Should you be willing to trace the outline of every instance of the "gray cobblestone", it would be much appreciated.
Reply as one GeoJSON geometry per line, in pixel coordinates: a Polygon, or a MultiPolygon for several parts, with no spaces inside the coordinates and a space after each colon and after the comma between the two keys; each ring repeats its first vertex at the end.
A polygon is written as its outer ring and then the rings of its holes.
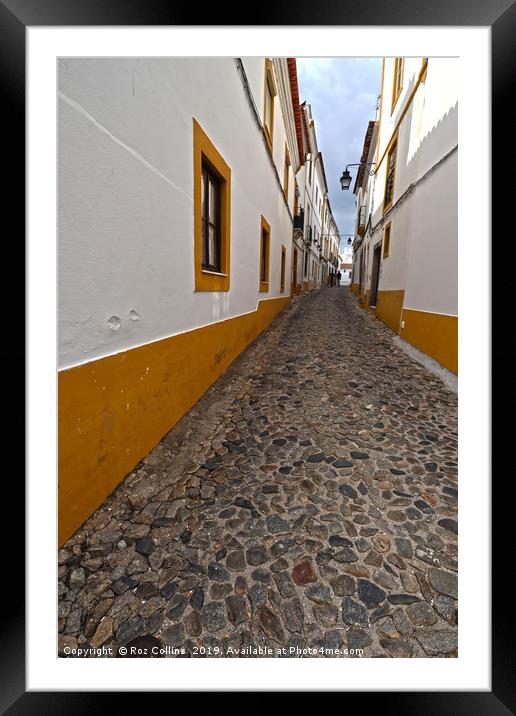
{"type": "Polygon", "coordinates": [[[119,645],[146,634],[192,653],[195,646],[325,646],[327,656],[340,647],[362,649],[365,656],[410,657],[457,656],[457,398],[437,378],[395,345],[391,331],[357,305],[346,288],[317,290],[297,298],[228,370],[59,551],[59,644],[94,642],[119,645]]]}

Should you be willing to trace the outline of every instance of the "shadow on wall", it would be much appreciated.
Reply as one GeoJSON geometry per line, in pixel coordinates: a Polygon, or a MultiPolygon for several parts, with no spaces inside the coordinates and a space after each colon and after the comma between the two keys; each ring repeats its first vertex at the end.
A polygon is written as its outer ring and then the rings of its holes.
{"type": "MultiPolygon", "coordinates": [[[[399,177],[399,168],[403,166],[406,170],[407,181],[402,187],[395,181],[395,196],[397,201],[410,184],[416,181],[449,151],[457,142],[458,110],[458,102],[449,108],[419,141],[416,150],[410,153],[413,136],[416,129],[412,122],[414,109],[413,101],[402,121],[401,126],[406,126],[407,122],[411,128],[411,132],[406,143],[398,144],[396,164],[396,173],[399,177]],[[448,137],[449,141],[445,142],[443,137],[448,137]]],[[[381,220],[383,213],[383,200],[371,215],[371,223],[374,227],[381,220]]],[[[407,98],[415,87],[415,78],[412,77],[407,89],[407,98]]],[[[385,176],[382,172],[382,182],[385,183],[385,176]]],[[[387,160],[387,154],[383,159],[383,165],[387,160]]]]}
{"type": "Polygon", "coordinates": [[[456,102],[438,121],[424,137],[420,141],[416,150],[409,159],[405,156],[406,167],[413,173],[413,177],[412,181],[415,181],[425,174],[432,166],[446,155],[457,143],[458,111],[458,102],[456,102]],[[449,141],[444,141],[446,137],[449,141]]]}

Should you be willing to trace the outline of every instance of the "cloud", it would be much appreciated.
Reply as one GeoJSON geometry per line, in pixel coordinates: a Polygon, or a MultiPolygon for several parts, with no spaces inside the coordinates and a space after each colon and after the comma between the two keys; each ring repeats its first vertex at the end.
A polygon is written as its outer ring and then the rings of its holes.
{"type": "MultiPolygon", "coordinates": [[[[382,58],[296,58],[301,102],[311,103],[319,149],[323,155],[332,209],[340,233],[354,233],[354,196],[352,192],[353,183],[349,191],[343,192],[340,187],[339,178],[346,165],[360,161],[368,122],[375,119],[377,102],[381,87],[382,58]]],[[[351,168],[353,182],[356,168],[351,168]]]]}

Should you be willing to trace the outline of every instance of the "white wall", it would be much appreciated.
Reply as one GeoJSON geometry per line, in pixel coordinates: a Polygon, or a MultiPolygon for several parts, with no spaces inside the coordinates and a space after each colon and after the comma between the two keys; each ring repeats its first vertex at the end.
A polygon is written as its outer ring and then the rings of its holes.
{"type": "MultiPolygon", "coordinates": [[[[379,290],[405,290],[404,307],[454,315],[457,311],[457,154],[455,153],[426,178],[404,202],[396,208],[387,221],[391,221],[390,255],[381,261],[379,290]]],[[[412,183],[416,182],[441,159],[457,145],[458,90],[457,77],[457,59],[430,58],[425,81],[419,87],[399,129],[393,205],[412,183]]],[[[391,115],[391,105],[394,58],[385,59],[381,120],[378,159],[382,158],[402,110],[415,86],[422,62],[422,58],[406,58],[405,63],[403,91],[391,115]]],[[[382,215],[387,163],[386,155],[373,181],[373,226],[378,223],[382,215]]],[[[370,245],[368,268],[369,282],[373,248],[383,237],[384,229],[380,227],[368,241],[370,245]]]]}
{"type": "Polygon", "coordinates": [[[458,158],[456,152],[440,169],[421,185],[413,204],[414,219],[405,290],[404,307],[413,309],[453,315],[458,315],[458,246],[457,242],[458,200],[457,170],[458,158]]]}
{"type": "MultiPolygon", "coordinates": [[[[290,288],[292,223],[258,127],[250,109],[234,59],[121,59],[66,59],[59,61],[59,159],[58,216],[59,238],[58,270],[59,368],[67,367],[257,309],[257,301],[289,294],[290,288]],[[194,292],[193,191],[193,116],[197,119],[231,169],[231,288],[228,293],[194,292]],[[265,215],[271,226],[270,292],[258,293],[260,214],[265,215]],[[280,294],[281,243],[287,247],[285,294],[280,294]],[[110,327],[109,319],[115,315],[121,322],[117,331],[110,327]]],[[[259,112],[263,112],[263,58],[246,58],[245,63],[259,112]]],[[[275,105],[274,151],[282,169],[285,139],[280,104],[275,105]]],[[[291,206],[293,201],[293,180],[291,176],[291,206]]]]}

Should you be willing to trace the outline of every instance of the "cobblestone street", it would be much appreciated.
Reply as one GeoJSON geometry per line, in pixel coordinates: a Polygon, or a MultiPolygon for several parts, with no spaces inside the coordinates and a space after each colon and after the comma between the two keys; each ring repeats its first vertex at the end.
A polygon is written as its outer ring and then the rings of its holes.
{"type": "Polygon", "coordinates": [[[440,380],[394,345],[392,332],[356,303],[348,288],[325,288],[298,297],[233,365],[59,551],[59,653],[65,656],[65,649],[111,647],[158,644],[181,651],[178,656],[277,656],[279,647],[285,647],[284,656],[355,657],[359,648],[365,657],[454,657],[457,650],[457,399],[440,380]]]}

